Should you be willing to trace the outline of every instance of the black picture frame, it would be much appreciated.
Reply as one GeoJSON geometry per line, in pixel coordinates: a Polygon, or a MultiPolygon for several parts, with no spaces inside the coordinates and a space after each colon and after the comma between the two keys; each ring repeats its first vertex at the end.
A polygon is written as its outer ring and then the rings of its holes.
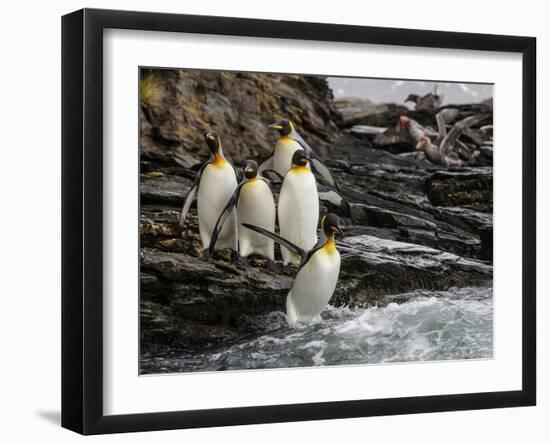
{"type": "Polygon", "coordinates": [[[293,22],[221,17],[85,9],[63,16],[62,24],[62,426],[83,434],[94,434],[296,421],[535,405],[536,401],[536,38],[525,37],[293,22]],[[108,28],[309,40],[508,52],[521,54],[523,66],[523,111],[522,170],[523,176],[522,359],[522,390],[513,391],[297,404],[106,416],[103,412],[102,274],[103,260],[103,165],[103,30],[108,28]]]}

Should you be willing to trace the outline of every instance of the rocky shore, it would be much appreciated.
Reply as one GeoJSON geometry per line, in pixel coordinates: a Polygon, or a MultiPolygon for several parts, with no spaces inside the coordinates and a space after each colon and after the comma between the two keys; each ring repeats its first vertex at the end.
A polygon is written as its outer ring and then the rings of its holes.
{"type": "MultiPolygon", "coordinates": [[[[207,156],[200,136],[207,127],[220,133],[228,157],[237,165],[249,158],[264,159],[273,147],[277,136],[266,129],[267,124],[281,117],[289,118],[329,167],[348,203],[337,207],[324,203],[341,214],[346,234],[340,241],[361,254],[345,260],[332,304],[355,306],[384,305],[391,301],[406,301],[398,296],[418,289],[439,290],[492,284],[492,148],[482,140],[485,151],[480,160],[466,167],[447,169],[415,158],[414,145],[380,146],[373,141],[381,129],[393,126],[401,113],[425,124],[434,125],[432,116],[392,105],[377,105],[356,101],[346,103],[335,101],[325,79],[313,77],[165,70],[143,70],[141,81],[140,137],[141,345],[142,355],[147,356],[209,348],[233,343],[285,326],[283,315],[285,297],[292,283],[292,276],[269,272],[263,259],[252,260],[247,268],[232,266],[228,253],[220,252],[212,263],[201,260],[202,248],[198,235],[196,208],[194,204],[182,233],[177,226],[184,195],[191,185],[197,167],[207,156]]],[[[472,138],[465,137],[467,143],[476,143],[472,138]]]]}

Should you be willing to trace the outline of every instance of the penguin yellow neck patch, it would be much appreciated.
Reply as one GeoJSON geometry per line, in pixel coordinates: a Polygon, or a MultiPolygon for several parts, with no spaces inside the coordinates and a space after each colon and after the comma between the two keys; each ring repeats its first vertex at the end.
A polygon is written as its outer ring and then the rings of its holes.
{"type": "Polygon", "coordinates": [[[310,169],[306,166],[295,166],[292,168],[292,172],[295,173],[301,174],[302,173],[310,173],[310,169]]]}
{"type": "Polygon", "coordinates": [[[334,238],[332,236],[328,238],[326,243],[324,247],[324,250],[329,253],[336,251],[336,246],[334,238]]]}
{"type": "Polygon", "coordinates": [[[224,166],[227,162],[224,157],[217,153],[216,154],[214,160],[212,163],[213,164],[216,166],[224,166]]]}

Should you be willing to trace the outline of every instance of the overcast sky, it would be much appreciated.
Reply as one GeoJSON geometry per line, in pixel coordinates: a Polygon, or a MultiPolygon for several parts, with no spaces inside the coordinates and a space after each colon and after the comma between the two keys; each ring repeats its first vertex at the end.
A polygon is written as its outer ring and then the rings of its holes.
{"type": "MultiPolygon", "coordinates": [[[[409,93],[423,95],[434,90],[435,82],[371,79],[367,79],[336,77],[329,77],[328,81],[336,98],[349,97],[365,98],[377,103],[395,103],[402,104],[409,93]]],[[[493,85],[483,84],[473,84],[437,82],[440,91],[443,95],[443,105],[479,102],[493,96],[493,85]]],[[[410,102],[409,107],[413,106],[410,102]]]]}

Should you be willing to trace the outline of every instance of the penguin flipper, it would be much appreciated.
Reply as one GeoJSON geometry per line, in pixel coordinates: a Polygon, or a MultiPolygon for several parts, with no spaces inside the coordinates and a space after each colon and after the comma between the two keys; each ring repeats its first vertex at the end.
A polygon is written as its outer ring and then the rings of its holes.
{"type": "Polygon", "coordinates": [[[321,175],[328,185],[338,190],[338,187],[328,168],[322,163],[320,159],[314,151],[296,131],[293,131],[290,136],[294,140],[301,145],[304,150],[310,155],[312,166],[315,171],[321,175]]]}
{"type": "Polygon", "coordinates": [[[332,176],[329,170],[321,161],[316,155],[312,155],[311,162],[314,170],[320,174],[322,178],[326,181],[328,185],[338,190],[338,187],[336,182],[332,176]]]}
{"type": "Polygon", "coordinates": [[[198,186],[199,178],[197,178],[188,192],[184,200],[184,203],[180,217],[179,224],[180,229],[183,229],[186,217],[189,210],[197,192],[198,186]]]}
{"type": "Polygon", "coordinates": [[[272,170],[273,168],[273,152],[269,158],[268,158],[259,166],[258,171],[258,175],[260,175],[264,176],[264,172],[268,170],[272,170]]]}
{"type": "Polygon", "coordinates": [[[284,181],[284,177],[276,171],[272,169],[265,169],[263,172],[263,177],[267,179],[271,182],[278,183],[274,181],[269,175],[273,175],[278,181],[278,182],[282,183],[284,181]]]}
{"type": "Polygon", "coordinates": [[[209,248],[209,253],[212,255],[215,249],[215,246],[220,233],[227,219],[235,207],[237,203],[239,194],[241,189],[244,182],[239,185],[230,198],[228,202],[218,218],[214,227],[210,241],[209,248]]]}
{"type": "Polygon", "coordinates": [[[325,203],[329,203],[339,209],[335,210],[342,215],[350,215],[351,207],[349,202],[343,193],[339,190],[322,184],[318,182],[317,184],[318,194],[320,200],[325,203]]]}
{"type": "Polygon", "coordinates": [[[274,233],[257,226],[248,224],[243,222],[242,226],[264,235],[268,237],[287,248],[290,251],[298,255],[303,259],[307,253],[303,249],[293,243],[274,233]]]}
{"type": "Polygon", "coordinates": [[[314,151],[313,150],[305,140],[300,136],[296,130],[293,130],[290,134],[289,136],[295,141],[300,144],[305,151],[309,154],[311,155],[311,154],[315,155],[314,151]]]}
{"type": "MultiPolygon", "coordinates": [[[[184,198],[184,203],[180,217],[179,224],[180,229],[183,229],[184,224],[187,214],[194,199],[196,195],[202,174],[207,165],[212,161],[210,160],[201,164],[199,168],[196,176],[194,181],[191,186],[187,194],[184,198]]],[[[197,167],[195,165],[193,168],[197,167]]]]}

